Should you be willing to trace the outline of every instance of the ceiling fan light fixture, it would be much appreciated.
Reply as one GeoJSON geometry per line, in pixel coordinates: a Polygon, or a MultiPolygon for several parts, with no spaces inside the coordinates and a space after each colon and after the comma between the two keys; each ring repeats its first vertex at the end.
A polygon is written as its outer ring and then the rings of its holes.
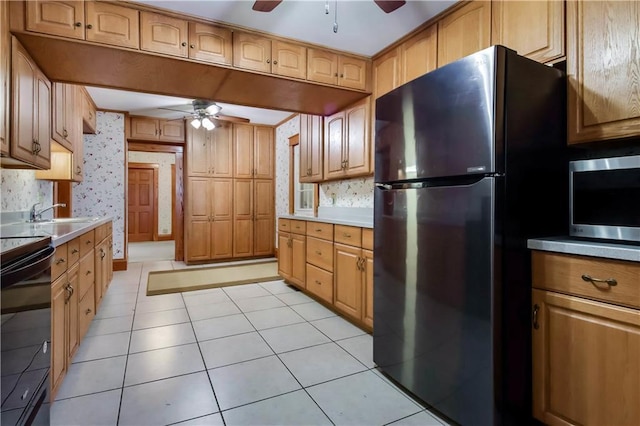
{"type": "Polygon", "coordinates": [[[219,113],[220,112],[222,108],[218,105],[214,103],[210,105],[205,109],[207,113],[211,115],[215,115],[219,113]]]}
{"type": "Polygon", "coordinates": [[[215,124],[207,117],[202,120],[202,126],[207,130],[212,130],[215,128],[215,124]]]}
{"type": "Polygon", "coordinates": [[[195,129],[199,129],[201,125],[201,121],[197,118],[194,118],[190,123],[195,129]]]}

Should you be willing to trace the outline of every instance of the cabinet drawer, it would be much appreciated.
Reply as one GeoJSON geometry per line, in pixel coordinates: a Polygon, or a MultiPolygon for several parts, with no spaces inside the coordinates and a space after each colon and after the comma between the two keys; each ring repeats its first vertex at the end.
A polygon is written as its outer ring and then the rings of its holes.
{"type": "Polygon", "coordinates": [[[292,233],[301,234],[305,235],[306,231],[306,221],[296,220],[290,220],[290,229],[292,233]]]}
{"type": "Polygon", "coordinates": [[[278,229],[279,231],[290,232],[290,220],[288,219],[279,219],[278,222],[278,229]]]}
{"type": "Polygon", "coordinates": [[[306,261],[316,266],[331,272],[333,272],[333,244],[332,242],[312,237],[307,237],[306,254],[306,261]]]}
{"type": "Polygon", "coordinates": [[[329,303],[333,303],[333,274],[310,264],[306,264],[306,289],[311,293],[321,298],[329,303]]]}
{"type": "Polygon", "coordinates": [[[559,292],[581,296],[627,306],[640,307],[640,263],[620,261],[608,259],[532,251],[533,287],[541,289],[554,290],[559,292]],[[588,277],[596,279],[614,279],[616,283],[612,286],[603,282],[590,282],[588,277]]]}
{"type": "Polygon", "coordinates": [[[69,266],[70,266],[78,262],[80,258],[80,242],[79,238],[75,238],[67,243],[68,259],[69,266]]]}
{"type": "Polygon", "coordinates": [[[87,255],[80,260],[79,295],[80,298],[84,297],[86,293],[93,284],[95,280],[95,269],[94,256],[90,255],[87,255]]]}
{"type": "Polygon", "coordinates": [[[91,322],[95,315],[95,300],[94,296],[93,285],[92,285],[81,299],[79,303],[79,324],[80,340],[85,335],[90,326],[91,322]]]}
{"type": "Polygon", "coordinates": [[[68,248],[67,244],[63,244],[55,248],[56,249],[53,261],[51,265],[51,280],[53,281],[63,274],[67,269],[69,265],[68,252],[68,248]]]}
{"type": "Polygon", "coordinates": [[[94,230],[91,230],[79,237],[80,243],[80,257],[84,257],[84,256],[92,251],[94,247],[95,243],[95,239],[94,230]]]}
{"type": "Polygon", "coordinates": [[[348,244],[352,246],[361,247],[362,233],[362,228],[358,227],[339,225],[335,225],[334,232],[334,241],[338,243],[348,244]]]}
{"type": "Polygon", "coordinates": [[[333,224],[316,222],[307,222],[307,227],[306,232],[308,236],[312,236],[318,238],[331,241],[333,240],[334,226],[333,224]]]}
{"type": "Polygon", "coordinates": [[[373,237],[373,229],[366,228],[362,228],[362,248],[370,250],[373,250],[374,246],[373,237]]]}
{"type": "Polygon", "coordinates": [[[101,242],[108,234],[108,228],[107,224],[103,224],[95,229],[95,241],[97,242],[101,242]]]}

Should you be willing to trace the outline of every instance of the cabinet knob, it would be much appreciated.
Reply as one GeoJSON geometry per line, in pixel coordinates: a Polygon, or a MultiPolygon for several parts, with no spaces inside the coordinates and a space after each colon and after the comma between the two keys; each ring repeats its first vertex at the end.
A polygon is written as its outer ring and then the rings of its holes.
{"type": "Polygon", "coordinates": [[[268,59],[267,58],[266,63],[270,64],[268,63],[271,63],[271,61],[272,60],[268,59]]]}
{"type": "Polygon", "coordinates": [[[341,72],[340,77],[340,78],[344,78],[344,76],[341,72]]]}
{"type": "Polygon", "coordinates": [[[66,128],[63,128],[63,135],[65,138],[68,137],[68,132],[66,128]]]}
{"type": "Polygon", "coordinates": [[[87,240],[86,243],[87,245],[92,244],[92,241],[91,240],[87,240]]]}
{"type": "Polygon", "coordinates": [[[89,270],[87,270],[86,273],[87,276],[91,274],[91,271],[89,270]]]}
{"type": "Polygon", "coordinates": [[[90,314],[92,311],[89,307],[85,312],[86,315],[90,314]]]}
{"type": "Polygon", "coordinates": [[[336,72],[334,76],[337,77],[338,77],[338,73],[336,72]]]}
{"type": "Polygon", "coordinates": [[[81,27],[82,25],[82,23],[80,22],[75,22],[74,26],[77,27],[81,27]]]}
{"type": "Polygon", "coordinates": [[[191,49],[194,49],[195,47],[194,43],[193,45],[192,43],[190,46],[191,49]]]}
{"type": "Polygon", "coordinates": [[[65,259],[61,258],[56,260],[56,265],[57,265],[61,264],[65,262],[65,259]]]}
{"type": "Polygon", "coordinates": [[[273,63],[275,65],[277,65],[278,61],[277,63],[277,60],[274,60],[273,63]]]}
{"type": "Polygon", "coordinates": [[[76,171],[76,175],[81,175],[82,173],[81,167],[79,166],[77,166],[76,171]]]}
{"type": "Polygon", "coordinates": [[[87,24],[89,25],[86,25],[87,30],[88,29],[92,29],[92,25],[91,24],[87,24]]]}
{"type": "Polygon", "coordinates": [[[187,45],[187,43],[186,42],[182,42],[181,45],[182,47],[186,47],[187,45]]]}

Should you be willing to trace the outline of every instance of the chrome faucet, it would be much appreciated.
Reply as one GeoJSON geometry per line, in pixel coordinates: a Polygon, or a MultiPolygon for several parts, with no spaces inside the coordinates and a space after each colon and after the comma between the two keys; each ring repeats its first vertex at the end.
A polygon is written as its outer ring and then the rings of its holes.
{"type": "Polygon", "coordinates": [[[31,207],[30,211],[29,222],[38,222],[42,220],[41,217],[42,213],[43,213],[48,210],[58,207],[66,207],[66,203],[58,203],[38,211],[36,209],[37,206],[41,204],[42,203],[36,203],[31,207]]]}

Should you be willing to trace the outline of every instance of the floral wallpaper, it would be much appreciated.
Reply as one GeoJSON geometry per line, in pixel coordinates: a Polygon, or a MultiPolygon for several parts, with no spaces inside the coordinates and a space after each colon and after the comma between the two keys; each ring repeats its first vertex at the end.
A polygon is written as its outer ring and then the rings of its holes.
{"type": "Polygon", "coordinates": [[[84,135],[84,169],[85,173],[83,182],[74,184],[73,191],[73,216],[110,216],[113,220],[113,239],[114,259],[124,259],[126,230],[125,225],[126,202],[125,197],[126,144],[124,130],[124,113],[98,112],[96,135],[84,135]]]}
{"type": "Polygon", "coordinates": [[[171,234],[172,230],[172,204],[171,181],[171,165],[175,163],[175,154],[165,153],[154,153],[150,152],[128,151],[129,162],[158,164],[159,168],[158,173],[158,235],[171,234]]]}
{"type": "Polygon", "coordinates": [[[300,125],[299,115],[296,116],[276,128],[276,145],[275,149],[276,153],[275,188],[275,195],[276,199],[275,208],[276,217],[289,214],[289,138],[299,133],[300,125]]]}
{"type": "Polygon", "coordinates": [[[35,170],[0,169],[1,188],[0,211],[7,212],[28,211],[34,203],[41,203],[45,206],[53,204],[53,184],[51,181],[39,180],[35,179],[35,170]]]}
{"type": "Polygon", "coordinates": [[[367,208],[374,208],[373,200],[374,196],[374,177],[368,177],[366,178],[359,178],[347,180],[329,182],[321,184],[319,192],[320,195],[319,206],[352,207],[367,208]]]}

